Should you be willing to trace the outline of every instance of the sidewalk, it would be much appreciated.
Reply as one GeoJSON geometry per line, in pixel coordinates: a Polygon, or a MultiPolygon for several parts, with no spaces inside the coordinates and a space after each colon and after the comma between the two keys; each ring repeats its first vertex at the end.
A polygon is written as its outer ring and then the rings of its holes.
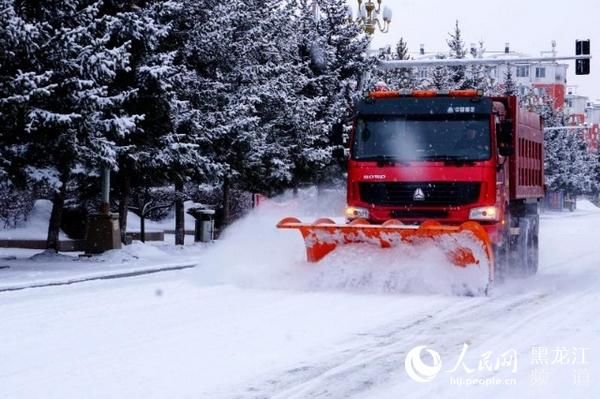
{"type": "Polygon", "coordinates": [[[540,214],[542,218],[552,219],[557,218],[579,217],[591,215],[600,213],[600,208],[599,208],[588,200],[586,199],[578,199],[576,208],[573,212],[566,209],[560,210],[543,210],[540,214]]]}
{"type": "Polygon", "coordinates": [[[99,256],[91,257],[79,257],[79,253],[58,254],[35,250],[0,248],[0,292],[42,287],[71,284],[88,281],[129,277],[146,274],[186,269],[195,267],[202,254],[206,252],[206,245],[192,245],[184,247],[168,246],[156,246],[149,244],[135,243],[120,250],[109,251],[99,256]]]}

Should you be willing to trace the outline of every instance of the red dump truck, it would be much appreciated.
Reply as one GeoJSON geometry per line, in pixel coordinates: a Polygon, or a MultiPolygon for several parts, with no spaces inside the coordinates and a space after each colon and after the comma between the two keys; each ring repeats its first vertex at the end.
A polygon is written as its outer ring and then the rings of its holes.
{"type": "MultiPolygon", "coordinates": [[[[543,161],[544,157],[542,120],[539,115],[520,108],[516,96],[487,97],[475,90],[428,91],[375,91],[358,104],[348,164],[346,224],[338,224],[329,219],[321,219],[313,223],[303,223],[293,218],[285,218],[277,227],[299,229],[304,236],[309,261],[317,261],[341,244],[361,242],[374,242],[385,248],[394,246],[396,242],[410,242],[466,233],[482,248],[489,265],[489,277],[511,273],[530,275],[537,271],[538,261],[539,201],[544,195],[543,161]]],[[[465,246],[462,240],[448,253],[455,265],[463,267],[482,264],[476,251],[465,246]]]]}

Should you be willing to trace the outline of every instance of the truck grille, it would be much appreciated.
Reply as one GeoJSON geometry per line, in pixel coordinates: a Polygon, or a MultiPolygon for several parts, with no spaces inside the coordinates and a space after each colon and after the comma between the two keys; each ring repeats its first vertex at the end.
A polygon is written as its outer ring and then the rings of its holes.
{"type": "Polygon", "coordinates": [[[476,182],[427,182],[421,183],[417,182],[405,183],[393,182],[395,183],[359,183],[360,195],[362,201],[373,205],[386,206],[453,206],[464,205],[476,202],[478,200],[480,192],[480,183],[476,182]]]}
{"type": "Polygon", "coordinates": [[[395,210],[390,213],[391,217],[395,218],[404,219],[444,219],[448,217],[449,213],[448,211],[438,210],[395,210]]]}

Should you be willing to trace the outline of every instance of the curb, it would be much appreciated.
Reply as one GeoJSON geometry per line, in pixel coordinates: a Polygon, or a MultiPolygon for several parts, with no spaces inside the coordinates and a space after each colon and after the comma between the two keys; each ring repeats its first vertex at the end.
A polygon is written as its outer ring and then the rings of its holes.
{"type": "Polygon", "coordinates": [[[164,272],[183,270],[193,268],[197,266],[197,264],[186,264],[182,265],[178,265],[131,271],[116,272],[111,274],[83,277],[65,280],[35,283],[31,284],[10,286],[4,287],[0,286],[0,293],[24,290],[29,289],[69,285],[100,280],[110,280],[114,279],[134,277],[152,274],[164,272]]]}

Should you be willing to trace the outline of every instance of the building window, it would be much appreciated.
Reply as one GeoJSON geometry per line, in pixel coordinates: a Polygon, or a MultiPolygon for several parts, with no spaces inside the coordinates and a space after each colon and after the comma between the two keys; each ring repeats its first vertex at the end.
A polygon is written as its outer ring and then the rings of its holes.
{"type": "Polygon", "coordinates": [[[420,69],[419,70],[419,78],[424,79],[428,77],[428,70],[426,68],[422,68],[420,69]]]}
{"type": "Polygon", "coordinates": [[[536,78],[545,78],[546,76],[546,69],[543,67],[536,67],[536,78]]]}
{"type": "Polygon", "coordinates": [[[527,66],[518,66],[516,69],[516,76],[519,77],[529,77],[529,67],[527,66]]]}

